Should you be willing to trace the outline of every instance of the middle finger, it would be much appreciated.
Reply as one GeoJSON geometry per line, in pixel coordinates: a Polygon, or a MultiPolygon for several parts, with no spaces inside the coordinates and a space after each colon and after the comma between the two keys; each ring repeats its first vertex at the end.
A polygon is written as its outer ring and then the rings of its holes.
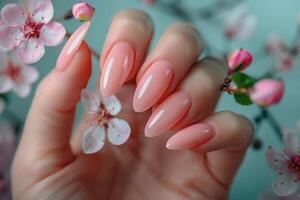
{"type": "Polygon", "coordinates": [[[199,35],[195,28],[188,24],[182,23],[175,23],[168,28],[161,37],[153,51],[152,51],[139,71],[137,77],[137,88],[136,88],[133,100],[133,107],[136,112],[142,112],[148,109],[161,100],[166,95],[174,90],[189,69],[197,59],[201,50],[200,39],[199,35]]]}

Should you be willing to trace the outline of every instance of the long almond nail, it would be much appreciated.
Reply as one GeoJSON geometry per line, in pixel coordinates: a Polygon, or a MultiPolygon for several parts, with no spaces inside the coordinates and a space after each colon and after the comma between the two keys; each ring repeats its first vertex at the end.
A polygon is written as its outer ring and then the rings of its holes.
{"type": "Polygon", "coordinates": [[[86,22],[80,26],[71,36],[65,45],[60,54],[57,60],[56,67],[59,70],[65,70],[68,66],[72,60],[75,54],[79,48],[89,28],[90,24],[90,22],[86,22]]]}
{"type": "Polygon", "coordinates": [[[158,135],[170,129],[171,128],[186,115],[189,110],[191,106],[191,102],[190,98],[186,92],[182,90],[171,95],[158,106],[153,112],[146,125],[145,131],[145,135],[148,137],[153,137],[158,135]]]}
{"type": "Polygon", "coordinates": [[[137,88],[134,95],[133,102],[133,107],[136,112],[142,112],[146,110],[156,103],[164,93],[166,91],[170,84],[173,76],[173,71],[172,66],[169,62],[165,61],[157,61],[150,66],[144,74],[140,80],[137,86],[137,88]]]}
{"type": "Polygon", "coordinates": [[[176,134],[168,140],[166,146],[168,149],[175,150],[188,149],[202,145],[206,143],[211,139],[212,139],[215,134],[215,130],[213,126],[211,124],[205,123],[200,123],[191,126],[182,130],[176,134]]]}
{"type": "Polygon", "coordinates": [[[134,63],[134,50],[132,46],[128,43],[126,42],[117,42],[112,48],[105,62],[102,74],[101,73],[100,88],[101,94],[104,96],[109,96],[113,95],[117,92],[127,79],[133,67],[134,63]]]}

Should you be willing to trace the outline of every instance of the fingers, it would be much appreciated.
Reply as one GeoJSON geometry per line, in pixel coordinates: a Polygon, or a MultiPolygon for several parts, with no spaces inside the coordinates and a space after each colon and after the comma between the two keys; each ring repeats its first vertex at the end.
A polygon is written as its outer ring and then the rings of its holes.
{"type": "Polygon", "coordinates": [[[87,45],[82,42],[83,36],[77,30],[69,40],[65,46],[72,49],[64,49],[59,59],[64,58],[71,61],[69,63],[65,61],[59,61],[56,67],[40,84],[37,90],[31,107],[27,119],[23,134],[16,158],[16,160],[24,160],[31,162],[40,161],[41,164],[47,165],[49,170],[53,170],[54,166],[61,166],[73,160],[74,156],[69,145],[70,134],[72,129],[75,109],[75,107],[80,98],[81,91],[86,85],[90,76],[91,70],[91,54],[87,45]],[[80,40],[78,42],[78,33],[80,40]],[[64,65],[59,64],[64,63],[64,65]]]}
{"type": "Polygon", "coordinates": [[[194,148],[196,151],[205,153],[222,149],[227,149],[232,151],[236,151],[245,149],[252,140],[253,128],[252,123],[246,118],[231,112],[220,112],[212,115],[200,122],[190,126],[180,131],[170,138],[167,143],[167,147],[174,150],[185,149],[189,149],[194,148]]]}
{"type": "Polygon", "coordinates": [[[243,158],[247,148],[252,141],[254,129],[252,123],[246,118],[240,115],[226,111],[223,112],[215,113],[199,123],[194,124],[180,131],[168,140],[167,144],[167,148],[175,150],[182,149],[191,149],[204,155],[206,155],[206,164],[212,175],[218,182],[226,186],[229,186],[243,158]]]}
{"type": "Polygon", "coordinates": [[[133,104],[134,110],[138,112],[142,112],[148,109],[160,100],[163,96],[168,94],[176,88],[183,77],[197,59],[201,50],[199,35],[193,27],[187,24],[182,23],[178,23],[170,26],[164,33],[159,40],[157,44],[139,71],[137,77],[137,88],[134,95],[133,104]]]}
{"type": "Polygon", "coordinates": [[[214,110],[220,95],[220,86],[226,75],[225,63],[212,58],[205,58],[194,66],[188,73],[175,92],[170,95],[155,108],[145,127],[145,135],[149,137],[153,137],[158,135],[171,129],[175,126],[181,128],[186,126],[196,121],[203,119],[211,114],[214,110]]]}
{"type": "Polygon", "coordinates": [[[137,72],[138,69],[144,60],[152,35],[153,29],[151,20],[147,14],[143,12],[135,10],[127,10],[119,13],[114,17],[107,36],[103,49],[100,62],[100,67],[102,72],[100,82],[100,90],[102,95],[106,96],[110,96],[116,93],[125,82],[133,78],[137,72]]]}

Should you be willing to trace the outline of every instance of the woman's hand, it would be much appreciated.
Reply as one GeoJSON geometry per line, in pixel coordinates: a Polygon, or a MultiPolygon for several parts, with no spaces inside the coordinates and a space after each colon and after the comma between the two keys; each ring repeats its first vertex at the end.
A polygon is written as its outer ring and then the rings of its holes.
{"type": "Polygon", "coordinates": [[[253,129],[251,123],[243,116],[228,111],[213,113],[220,95],[220,86],[226,74],[226,64],[214,58],[205,58],[197,60],[201,50],[201,40],[196,30],[190,24],[176,23],[167,28],[149,55],[146,57],[153,30],[152,22],[145,13],[134,10],[127,10],[119,13],[114,17],[103,48],[100,63],[102,74],[96,83],[96,87],[104,95],[117,94],[124,106],[120,116],[128,121],[132,129],[131,139],[123,146],[114,146],[107,143],[100,152],[89,155],[82,153],[81,146],[82,133],[88,125],[83,120],[72,135],[73,123],[76,106],[80,98],[81,90],[86,87],[91,73],[91,53],[86,44],[82,41],[89,24],[85,24],[78,29],[68,41],[58,60],[57,65],[49,75],[40,83],[28,116],[22,137],[14,160],[12,172],[13,199],[31,200],[54,199],[60,200],[65,199],[71,200],[76,199],[92,200],[105,199],[147,200],[218,199],[226,199],[233,178],[243,158],[248,145],[251,141],[253,129]]]}

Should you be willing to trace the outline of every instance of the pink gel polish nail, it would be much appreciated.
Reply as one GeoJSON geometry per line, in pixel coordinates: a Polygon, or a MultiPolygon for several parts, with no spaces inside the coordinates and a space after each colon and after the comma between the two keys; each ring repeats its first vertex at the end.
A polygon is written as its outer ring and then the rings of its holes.
{"type": "Polygon", "coordinates": [[[191,126],[180,131],[168,140],[166,146],[168,149],[175,150],[188,149],[205,144],[207,142],[211,139],[212,139],[215,134],[215,130],[213,126],[211,124],[205,123],[198,123],[200,124],[195,124],[191,126]]]}
{"type": "Polygon", "coordinates": [[[133,102],[133,107],[136,112],[142,112],[148,109],[157,102],[167,89],[169,86],[173,77],[173,71],[172,66],[169,62],[165,61],[157,61],[152,64],[146,71],[141,78],[137,86],[137,88],[134,95],[133,102]]]}
{"type": "Polygon", "coordinates": [[[109,96],[113,95],[117,92],[127,79],[133,67],[134,63],[134,50],[132,46],[128,43],[126,42],[119,42],[114,45],[110,51],[109,55],[108,55],[104,64],[103,72],[101,73],[100,86],[100,90],[102,95],[105,96],[109,96]]]}
{"type": "Polygon", "coordinates": [[[90,22],[86,22],[80,26],[71,36],[65,45],[60,54],[57,60],[56,67],[59,70],[65,70],[67,67],[71,62],[74,56],[81,44],[89,28],[90,24],[90,22]]]}
{"type": "Polygon", "coordinates": [[[191,102],[190,98],[186,92],[182,90],[177,92],[176,92],[171,95],[166,99],[157,107],[156,107],[148,121],[145,128],[145,135],[148,137],[153,137],[158,135],[168,130],[172,127],[186,115],[189,110],[191,106],[191,102]]]}

